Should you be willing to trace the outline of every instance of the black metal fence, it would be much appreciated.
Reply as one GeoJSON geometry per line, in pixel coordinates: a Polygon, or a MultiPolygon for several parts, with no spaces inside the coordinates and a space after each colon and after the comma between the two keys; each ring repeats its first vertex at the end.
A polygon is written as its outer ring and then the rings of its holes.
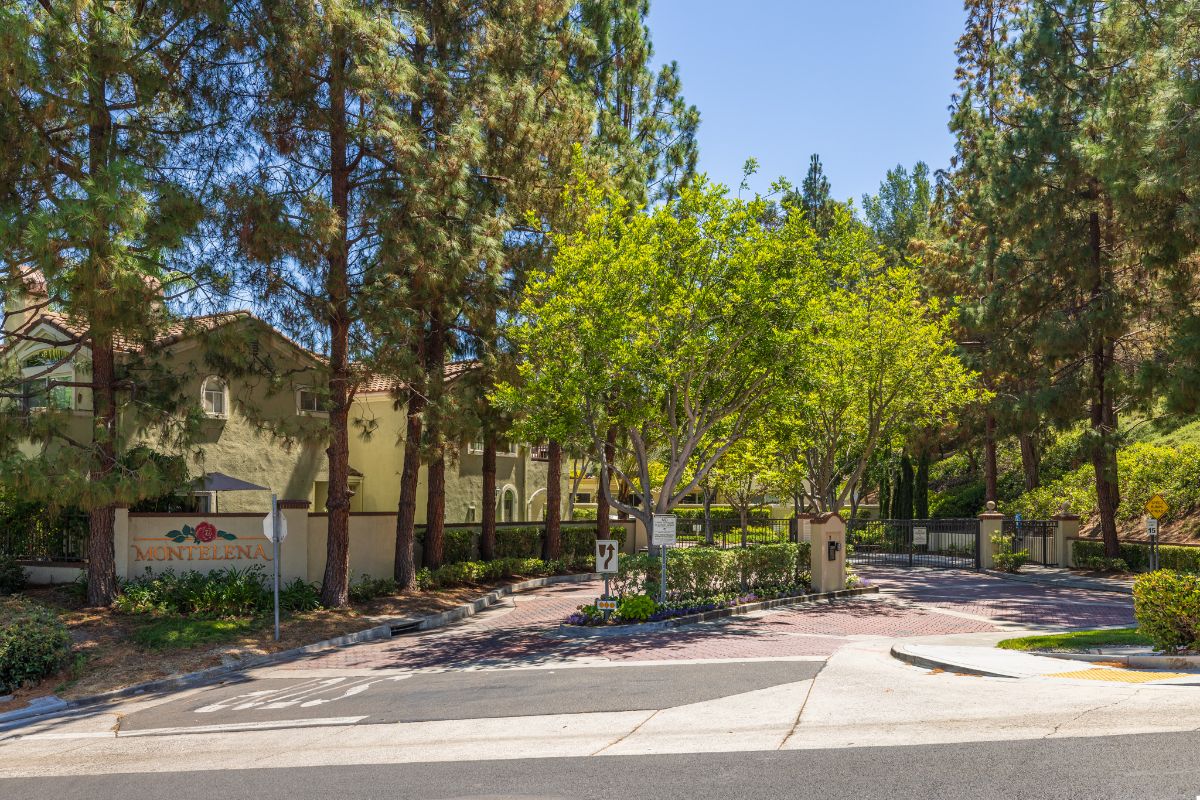
{"type": "Polygon", "coordinates": [[[711,546],[726,549],[753,545],[795,542],[797,538],[791,533],[793,523],[792,519],[752,519],[744,530],[739,521],[735,519],[715,519],[710,521],[711,540],[702,521],[678,522],[677,527],[677,546],[711,546]]]}
{"type": "Polygon", "coordinates": [[[874,520],[852,519],[847,524],[848,560],[856,564],[879,566],[980,569],[980,525],[978,519],[962,519],[874,520]]]}
{"type": "Polygon", "coordinates": [[[1029,562],[1046,566],[1058,566],[1058,553],[1055,544],[1055,536],[1057,529],[1057,522],[1053,520],[1027,520],[1005,519],[1002,525],[1002,533],[1011,539],[1013,552],[1028,551],[1029,562]]]}
{"type": "Polygon", "coordinates": [[[23,513],[13,510],[0,520],[0,554],[22,561],[57,563],[83,561],[86,557],[88,534],[88,519],[86,513],[76,509],[54,513],[43,510],[36,512],[23,513]]]}

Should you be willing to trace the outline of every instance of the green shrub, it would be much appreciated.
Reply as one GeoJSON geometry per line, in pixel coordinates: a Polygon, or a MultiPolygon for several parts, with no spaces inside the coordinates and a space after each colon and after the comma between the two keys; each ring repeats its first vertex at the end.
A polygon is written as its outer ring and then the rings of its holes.
{"type": "MultiPolygon", "coordinates": [[[[1159,568],[1183,572],[1200,573],[1200,547],[1169,545],[1159,545],[1159,568]]],[[[1120,544],[1119,557],[1130,571],[1146,571],[1149,567],[1149,545],[1125,542],[1120,544]]],[[[1089,559],[1104,558],[1104,546],[1102,542],[1089,540],[1075,540],[1072,545],[1074,563],[1083,566],[1089,559]]]]}
{"type": "Polygon", "coordinates": [[[348,590],[350,602],[359,603],[367,602],[377,598],[396,594],[399,590],[395,580],[390,577],[374,578],[364,573],[357,583],[352,583],[348,590]]]}
{"type": "Polygon", "coordinates": [[[260,564],[245,569],[227,568],[205,573],[190,571],[177,574],[169,569],[156,574],[148,567],[144,575],[126,582],[114,605],[121,613],[160,615],[190,615],[208,617],[248,616],[271,609],[273,605],[272,593],[268,588],[264,569],[260,564]]]}
{"type": "Polygon", "coordinates": [[[0,555],[0,595],[9,595],[24,589],[26,582],[26,573],[24,568],[14,559],[8,556],[0,555]]]}
{"type": "Polygon", "coordinates": [[[48,609],[25,598],[0,598],[0,693],[8,693],[27,683],[35,682],[56,671],[65,664],[70,652],[70,636],[64,624],[48,609]]]}
{"type": "MultiPolygon", "coordinates": [[[[704,508],[676,508],[673,512],[681,529],[686,523],[689,527],[692,523],[704,523],[704,508]]],[[[740,522],[740,513],[732,507],[727,505],[712,505],[710,511],[710,519],[715,522],[728,520],[740,522]]],[[[771,510],[767,508],[750,509],[749,516],[751,522],[756,521],[769,520],[771,516],[771,510]]]]}
{"type": "Polygon", "coordinates": [[[1135,580],[1133,589],[1134,611],[1139,624],[1139,630],[1153,641],[1155,647],[1165,651],[1194,650],[1200,647],[1200,576],[1168,570],[1158,570],[1140,576],[1135,580]]]}
{"type": "Polygon", "coordinates": [[[1101,556],[1090,556],[1076,561],[1076,565],[1081,568],[1095,571],[1106,572],[1129,572],[1128,564],[1122,558],[1108,558],[1101,556]]]}
{"type": "Polygon", "coordinates": [[[543,528],[539,526],[498,528],[495,554],[497,559],[510,558],[541,558],[541,539],[543,528]]]}
{"type": "Polygon", "coordinates": [[[282,612],[303,612],[316,610],[321,607],[318,584],[307,582],[300,578],[295,578],[294,580],[280,587],[280,607],[282,612]]]}
{"type": "Polygon", "coordinates": [[[598,509],[595,507],[574,507],[572,510],[572,519],[577,521],[594,520],[598,518],[598,509]]]}
{"type": "MultiPolygon", "coordinates": [[[[667,561],[667,578],[669,593],[673,600],[692,602],[704,602],[719,596],[735,595],[750,592],[761,595],[772,595],[807,586],[809,581],[810,545],[805,542],[758,545],[742,548],[685,547],[670,550],[667,561]]],[[[618,596],[641,594],[657,596],[662,562],[656,554],[622,555],[617,574],[609,581],[613,591],[618,596]]]]}
{"type": "Polygon", "coordinates": [[[565,573],[569,571],[567,562],[563,560],[544,561],[536,558],[503,558],[488,562],[474,561],[447,564],[432,571],[423,568],[417,572],[417,581],[419,588],[426,589],[448,588],[479,583],[490,582],[513,577],[538,577],[565,573]]]}
{"type": "MultiPolygon", "coordinates": [[[[1119,450],[1117,454],[1118,481],[1121,488],[1121,501],[1117,511],[1118,519],[1135,520],[1142,518],[1146,502],[1155,493],[1161,493],[1171,509],[1165,519],[1178,519],[1200,508],[1200,445],[1186,444],[1175,447],[1145,443],[1137,443],[1119,450]]],[[[1091,465],[1084,465],[1065,474],[1057,480],[1025,493],[1010,503],[1002,503],[1004,512],[1011,514],[1018,512],[1029,518],[1046,518],[1058,512],[1065,501],[1074,513],[1086,516],[1096,512],[1095,479],[1091,465]]]]}
{"type": "Polygon", "coordinates": [[[1012,537],[1001,534],[991,536],[991,541],[996,547],[993,557],[993,567],[998,570],[1009,573],[1018,573],[1021,567],[1029,561],[1029,550],[1014,550],[1012,537]]]}
{"type": "Polygon", "coordinates": [[[632,622],[644,622],[656,611],[656,603],[652,598],[646,595],[628,595],[620,599],[615,615],[622,620],[632,622]]]}
{"type": "Polygon", "coordinates": [[[985,505],[986,488],[983,482],[979,481],[953,487],[941,492],[935,492],[931,494],[929,511],[931,518],[949,519],[973,517],[982,511],[985,505]]]}

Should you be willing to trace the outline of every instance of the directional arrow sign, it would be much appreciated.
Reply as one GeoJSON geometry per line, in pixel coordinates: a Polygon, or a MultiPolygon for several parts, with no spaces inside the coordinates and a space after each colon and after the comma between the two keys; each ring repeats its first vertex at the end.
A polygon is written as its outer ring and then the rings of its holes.
{"type": "Polygon", "coordinates": [[[618,572],[619,550],[618,541],[611,540],[596,540],[595,559],[595,572],[603,574],[618,572]]]}
{"type": "Polygon", "coordinates": [[[1158,519],[1165,515],[1168,511],[1169,507],[1161,495],[1156,493],[1146,504],[1146,510],[1153,518],[1158,519]]]}

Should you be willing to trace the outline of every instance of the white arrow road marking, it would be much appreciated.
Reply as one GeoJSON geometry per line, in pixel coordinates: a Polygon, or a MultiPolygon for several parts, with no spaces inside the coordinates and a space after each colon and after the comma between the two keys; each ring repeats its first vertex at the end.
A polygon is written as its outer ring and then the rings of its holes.
{"type": "Polygon", "coordinates": [[[346,683],[348,679],[339,677],[320,680],[312,680],[282,689],[256,691],[224,699],[197,709],[194,713],[213,713],[217,711],[276,710],[294,707],[308,708],[352,697],[365,691],[374,684],[388,681],[393,682],[409,678],[410,674],[377,678],[362,678],[346,683]],[[342,692],[336,696],[321,698],[322,693],[342,692]]]}

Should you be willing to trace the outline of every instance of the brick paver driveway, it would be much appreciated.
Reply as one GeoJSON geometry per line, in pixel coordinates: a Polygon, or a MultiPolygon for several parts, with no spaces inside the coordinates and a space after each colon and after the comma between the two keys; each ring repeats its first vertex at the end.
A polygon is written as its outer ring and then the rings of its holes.
{"type": "Polygon", "coordinates": [[[827,604],[778,609],[733,620],[630,636],[587,640],[556,637],[555,630],[561,621],[579,605],[598,595],[599,583],[556,586],[512,597],[510,606],[489,612],[467,623],[431,633],[333,651],[291,663],[291,668],[449,668],[479,666],[524,666],[586,659],[612,662],[829,656],[847,642],[866,637],[890,638],[994,631],[1012,627],[1091,627],[1133,623],[1131,598],[1119,594],[1055,588],[1008,581],[968,571],[862,569],[864,580],[881,588],[881,594],[827,604]]]}

